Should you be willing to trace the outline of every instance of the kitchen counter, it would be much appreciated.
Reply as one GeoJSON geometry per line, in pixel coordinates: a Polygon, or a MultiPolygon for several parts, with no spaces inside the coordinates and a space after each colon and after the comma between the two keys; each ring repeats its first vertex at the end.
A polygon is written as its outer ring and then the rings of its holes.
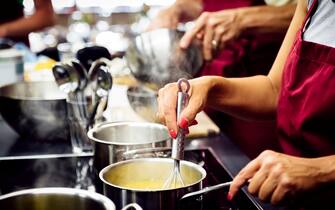
{"type": "MultiPolygon", "coordinates": [[[[90,189],[92,182],[84,176],[91,173],[90,169],[92,165],[92,154],[88,153],[82,154],[72,154],[70,142],[44,143],[33,143],[20,138],[6,123],[0,120],[0,169],[1,173],[0,178],[0,194],[2,194],[21,189],[36,187],[73,187],[90,189]]],[[[221,134],[213,136],[186,141],[186,149],[191,150],[198,149],[209,150],[215,158],[231,177],[235,176],[242,167],[247,164],[249,160],[247,156],[242,153],[224,134],[221,134]]],[[[246,193],[244,188],[244,193],[257,209],[275,210],[280,209],[271,205],[263,203],[246,193]]]]}

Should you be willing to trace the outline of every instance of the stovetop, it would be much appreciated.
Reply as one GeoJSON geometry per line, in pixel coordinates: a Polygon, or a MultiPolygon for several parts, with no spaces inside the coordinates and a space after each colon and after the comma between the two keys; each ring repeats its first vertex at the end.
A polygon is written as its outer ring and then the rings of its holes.
{"type": "MultiPolygon", "coordinates": [[[[93,163],[93,153],[72,154],[70,142],[45,143],[38,143],[19,138],[13,131],[8,130],[8,126],[3,124],[0,120],[0,142],[2,146],[0,149],[0,194],[3,194],[23,189],[42,187],[69,187],[95,190],[93,163]]],[[[232,178],[249,160],[246,156],[237,149],[232,142],[223,135],[191,140],[186,142],[186,146],[185,159],[194,162],[203,166],[207,172],[207,177],[204,181],[204,187],[232,180],[232,178]]],[[[253,197],[244,190],[240,192],[233,202],[226,201],[227,188],[219,190],[216,190],[194,200],[182,202],[183,209],[192,209],[192,206],[203,205],[204,210],[233,210],[254,209],[274,210],[281,209],[261,202],[253,197]]]]}

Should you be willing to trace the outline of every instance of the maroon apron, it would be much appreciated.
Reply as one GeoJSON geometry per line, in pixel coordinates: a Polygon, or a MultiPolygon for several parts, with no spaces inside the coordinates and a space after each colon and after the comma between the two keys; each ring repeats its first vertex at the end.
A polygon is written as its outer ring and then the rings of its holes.
{"type": "MultiPolygon", "coordinates": [[[[243,35],[228,45],[221,51],[215,57],[210,63],[208,61],[198,76],[209,75],[213,75],[229,77],[241,77],[262,74],[267,74],[277,54],[285,33],[284,32],[277,36],[264,34],[250,35],[243,35]]],[[[224,133],[238,145],[240,149],[252,159],[258,156],[260,152],[266,149],[281,151],[276,135],[276,122],[267,123],[257,122],[250,122],[238,119],[216,111],[207,109],[206,112],[217,125],[220,126],[221,131],[224,133]]],[[[264,1],[260,0],[203,0],[204,11],[217,11],[221,10],[259,5],[264,5],[264,1]]]]}
{"type": "MultiPolygon", "coordinates": [[[[335,48],[302,40],[303,28],[297,34],[295,42],[289,55],[283,73],[282,83],[277,112],[277,121],[279,140],[284,152],[292,155],[308,157],[314,157],[335,154],[335,58],[335,48]]],[[[308,13],[304,24],[305,28],[308,27],[307,20],[315,13],[317,6],[317,0],[315,0],[308,13]]]]}

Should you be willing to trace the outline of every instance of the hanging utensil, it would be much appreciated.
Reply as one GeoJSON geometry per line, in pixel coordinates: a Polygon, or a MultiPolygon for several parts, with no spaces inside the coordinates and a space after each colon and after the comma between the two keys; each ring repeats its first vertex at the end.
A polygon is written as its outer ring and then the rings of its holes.
{"type": "MultiPolygon", "coordinates": [[[[178,133],[176,139],[173,140],[172,147],[172,152],[171,156],[174,161],[174,166],[173,170],[171,174],[165,183],[164,182],[163,188],[171,188],[171,187],[175,188],[179,186],[184,186],[184,183],[180,173],[180,160],[184,160],[184,145],[185,133],[185,129],[184,129],[180,127],[178,129],[178,133]]],[[[178,80],[177,84],[178,84],[177,110],[177,121],[180,119],[181,113],[187,105],[189,96],[188,93],[190,86],[189,81],[183,78],[178,80]],[[182,87],[184,83],[185,87],[182,87]]]]}

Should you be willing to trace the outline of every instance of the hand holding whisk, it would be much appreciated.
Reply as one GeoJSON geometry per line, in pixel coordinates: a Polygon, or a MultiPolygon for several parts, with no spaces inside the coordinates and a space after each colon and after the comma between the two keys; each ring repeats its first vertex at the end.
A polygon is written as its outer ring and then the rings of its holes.
{"type": "MultiPolygon", "coordinates": [[[[184,145],[185,133],[185,129],[179,127],[177,136],[174,140],[173,138],[172,149],[172,154],[171,156],[174,160],[174,166],[173,170],[163,186],[164,189],[174,188],[178,187],[182,187],[185,185],[180,172],[180,160],[184,159],[184,145]]],[[[188,103],[189,96],[188,94],[190,87],[189,81],[183,78],[179,79],[177,83],[178,84],[177,111],[177,120],[179,120],[181,113],[188,103]]]]}

